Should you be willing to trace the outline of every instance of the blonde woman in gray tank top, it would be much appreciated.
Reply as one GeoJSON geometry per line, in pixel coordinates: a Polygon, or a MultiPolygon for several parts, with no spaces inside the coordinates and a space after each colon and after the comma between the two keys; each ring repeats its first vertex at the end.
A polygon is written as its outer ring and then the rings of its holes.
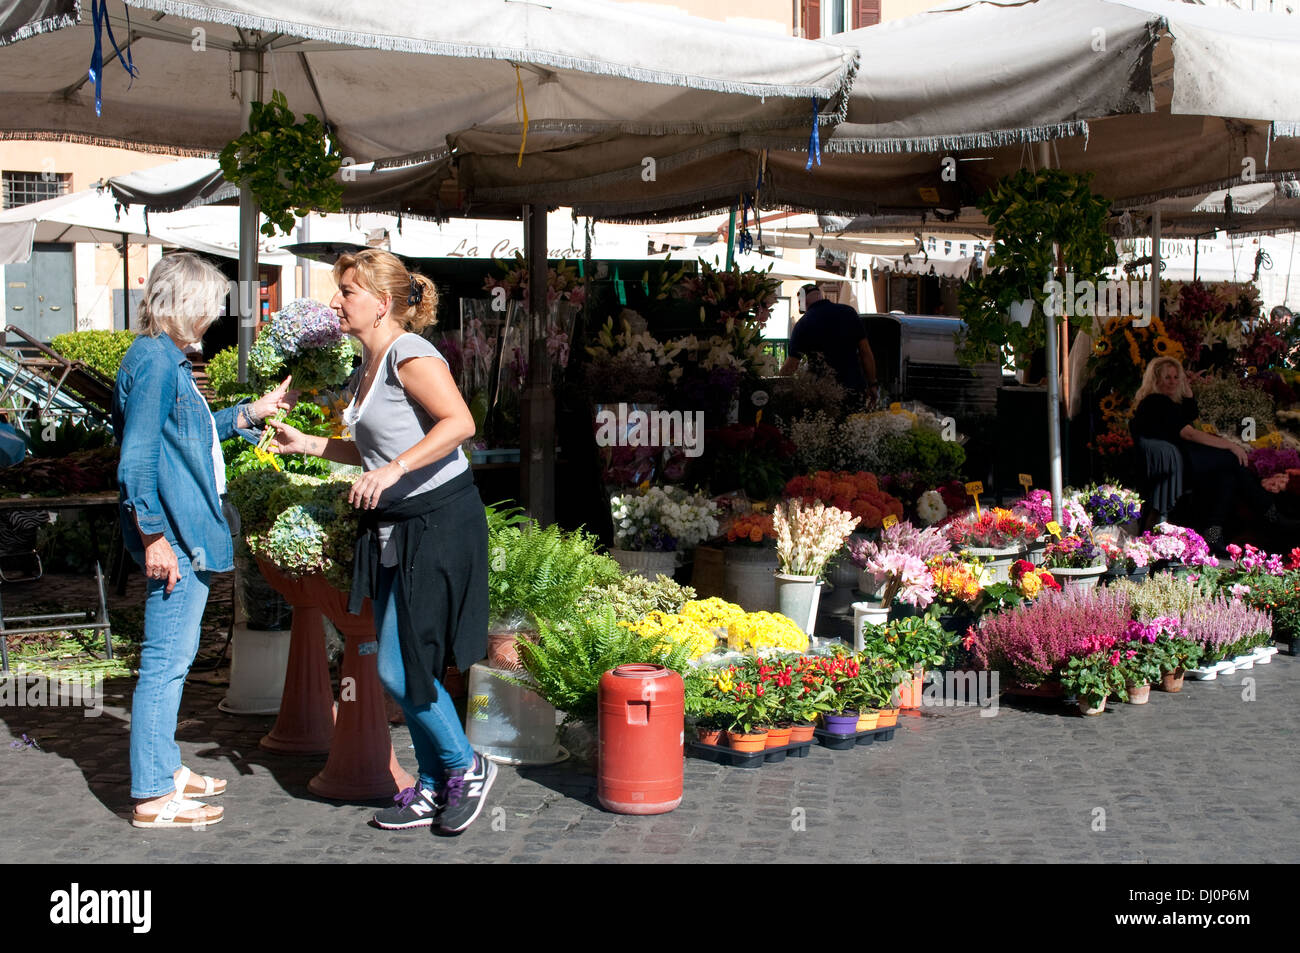
{"type": "Polygon", "coordinates": [[[305,435],[288,425],[277,425],[276,450],[282,453],[305,453],[364,468],[349,494],[349,503],[363,511],[363,536],[358,542],[351,611],[359,611],[363,598],[372,597],[378,637],[379,678],[407,716],[419,769],[419,782],[397,796],[395,806],[376,813],[373,823],[388,830],[431,826],[439,834],[461,833],[480,814],[497,769],[472,749],[442,680],[452,658],[464,670],[486,654],[487,594],[486,520],[461,443],[475,433],[475,423],[440,352],[416,332],[432,323],[436,309],[434,287],[427,277],[411,274],[397,257],[374,248],[340,257],[334,268],[339,291],[332,301],[343,331],[361,341],[365,358],[354,379],[353,399],[344,416],[354,435],[353,441],[305,435]]]}

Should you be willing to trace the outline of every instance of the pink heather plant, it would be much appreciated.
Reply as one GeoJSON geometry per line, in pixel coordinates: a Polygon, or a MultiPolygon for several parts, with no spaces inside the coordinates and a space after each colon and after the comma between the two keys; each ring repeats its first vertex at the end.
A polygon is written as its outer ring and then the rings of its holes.
{"type": "Polygon", "coordinates": [[[1188,638],[1205,646],[1205,661],[1216,661],[1248,650],[1256,644],[1267,644],[1272,639],[1272,619],[1268,613],[1250,608],[1243,601],[1226,599],[1220,595],[1196,603],[1183,613],[1181,620],[1188,638]]]}
{"type": "Polygon", "coordinates": [[[1034,602],[997,615],[986,616],[977,630],[972,630],[965,643],[982,667],[1010,671],[1016,680],[1026,685],[1035,685],[1058,673],[1070,658],[1080,658],[1111,649],[1124,638],[1131,615],[1128,599],[1124,593],[1111,589],[1087,591],[1069,589],[1061,592],[1046,592],[1034,602]]]}

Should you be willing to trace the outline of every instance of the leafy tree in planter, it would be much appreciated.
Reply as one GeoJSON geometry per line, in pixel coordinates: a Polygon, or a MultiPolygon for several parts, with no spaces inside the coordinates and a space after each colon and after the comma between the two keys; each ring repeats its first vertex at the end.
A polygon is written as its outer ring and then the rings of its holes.
{"type": "Polygon", "coordinates": [[[274,237],[277,228],[285,235],[290,234],[296,225],[295,216],[304,216],[315,210],[326,212],[340,211],[343,187],[334,177],[341,167],[342,159],[323,122],[316,115],[306,114],[302,122],[296,122],[283,93],[276,90],[269,103],[252,102],[248,132],[229,143],[218,158],[224,178],[240,186],[246,182],[268,220],[259,230],[269,237],[274,237]]]}
{"type": "MultiPolygon", "coordinates": [[[[1106,232],[1111,203],[1090,191],[1091,175],[1079,175],[1051,169],[1038,171],[1022,170],[1001,180],[978,203],[994,230],[995,245],[988,261],[993,270],[965,284],[959,294],[959,311],[968,328],[958,341],[958,355],[964,362],[1001,361],[1002,346],[1011,345],[1018,368],[1027,369],[1033,351],[1044,346],[1044,285],[1051,278],[1064,281],[1064,272],[1073,274],[1075,283],[1105,281],[1103,270],[1117,261],[1113,242],[1106,232]],[[1028,301],[1033,306],[1027,327],[1010,319],[1012,304],[1028,301]],[[1060,245],[1061,259],[1053,258],[1053,244],[1060,245]]],[[[1072,328],[1084,331],[1091,329],[1090,315],[1071,316],[1072,328]]]]}

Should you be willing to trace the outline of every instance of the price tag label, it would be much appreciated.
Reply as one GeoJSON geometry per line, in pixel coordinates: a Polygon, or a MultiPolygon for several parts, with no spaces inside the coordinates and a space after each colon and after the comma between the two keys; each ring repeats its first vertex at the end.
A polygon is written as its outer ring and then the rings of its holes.
{"type": "Polygon", "coordinates": [[[1048,522],[1046,526],[1047,531],[1060,539],[1061,533],[1061,529],[1060,524],[1053,520],[1048,522]]]}
{"type": "Polygon", "coordinates": [[[1020,473],[1018,477],[1018,481],[1023,487],[1027,495],[1029,493],[1032,487],[1033,479],[1031,475],[1026,473],[1020,473]]]}
{"type": "Polygon", "coordinates": [[[897,402],[892,402],[889,407],[890,412],[894,414],[898,414],[902,412],[901,403],[897,402]]]}
{"type": "Polygon", "coordinates": [[[981,516],[979,497],[983,490],[982,482],[976,481],[965,483],[964,487],[967,494],[972,496],[976,508],[977,518],[981,516]]]}
{"type": "Polygon", "coordinates": [[[882,520],[882,528],[887,529],[897,524],[899,519],[892,514],[884,516],[882,520]]]}
{"type": "Polygon", "coordinates": [[[763,412],[761,409],[756,412],[755,422],[755,426],[758,426],[761,422],[763,412]]]}

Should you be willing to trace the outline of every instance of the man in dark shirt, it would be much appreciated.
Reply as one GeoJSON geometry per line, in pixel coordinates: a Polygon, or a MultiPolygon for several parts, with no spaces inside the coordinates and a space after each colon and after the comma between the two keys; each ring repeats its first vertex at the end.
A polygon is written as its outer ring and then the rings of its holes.
{"type": "Polygon", "coordinates": [[[789,358],[780,373],[787,375],[793,374],[802,358],[814,354],[819,355],[835,373],[840,383],[851,391],[861,394],[874,393],[876,385],[876,371],[874,359],[861,318],[853,308],[826,300],[815,283],[804,287],[805,313],[792,330],[789,345],[789,358]]]}

